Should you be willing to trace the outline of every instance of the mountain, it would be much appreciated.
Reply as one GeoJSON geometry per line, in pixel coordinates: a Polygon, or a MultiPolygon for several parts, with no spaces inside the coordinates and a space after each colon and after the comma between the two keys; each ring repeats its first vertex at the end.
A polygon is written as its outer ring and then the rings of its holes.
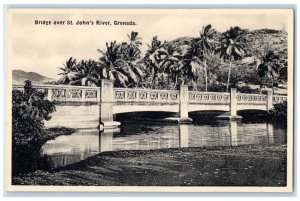
{"type": "Polygon", "coordinates": [[[13,70],[12,73],[12,80],[13,84],[24,84],[25,79],[26,80],[30,80],[33,83],[38,84],[42,84],[46,82],[50,82],[55,80],[54,79],[46,77],[37,73],[33,72],[27,72],[20,70],[13,70]]]}

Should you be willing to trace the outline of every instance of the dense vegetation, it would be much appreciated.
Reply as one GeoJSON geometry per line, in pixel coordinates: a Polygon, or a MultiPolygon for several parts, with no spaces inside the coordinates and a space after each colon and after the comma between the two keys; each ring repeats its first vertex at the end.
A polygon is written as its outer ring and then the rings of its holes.
{"type": "Polygon", "coordinates": [[[49,129],[44,129],[44,121],[51,119],[50,113],[55,112],[55,107],[54,102],[45,99],[46,94],[33,88],[30,81],[25,82],[24,90],[18,90],[14,89],[12,92],[12,139],[13,175],[27,170],[34,165],[36,165],[32,159],[39,155],[39,151],[41,147],[46,141],[54,138],[59,135],[66,134],[74,132],[74,129],[63,128],[49,129]]]}
{"type": "Polygon", "coordinates": [[[273,109],[269,111],[269,117],[271,117],[273,121],[281,122],[282,123],[287,124],[287,101],[284,101],[284,102],[276,104],[274,104],[274,108],[273,109]]]}
{"type": "Polygon", "coordinates": [[[213,29],[211,25],[207,25],[202,28],[199,36],[194,38],[188,37],[184,37],[171,41],[160,41],[157,36],[154,36],[145,53],[141,52],[142,41],[137,32],[132,32],[128,37],[128,41],[119,43],[115,41],[106,43],[106,50],[98,50],[100,56],[98,62],[92,59],[79,61],[72,57],[68,59],[61,70],[61,77],[55,84],[63,84],[93,86],[99,86],[101,79],[111,79],[117,87],[137,87],[154,88],[175,89],[184,84],[190,86],[193,90],[214,91],[228,91],[230,87],[235,87],[242,91],[248,92],[251,85],[266,86],[271,88],[276,87],[280,84],[285,84],[287,80],[287,34],[284,30],[282,31],[266,29],[251,31],[237,27],[232,27],[223,33],[220,33],[213,29]]]}
{"type": "Polygon", "coordinates": [[[14,89],[12,92],[12,120],[13,128],[12,126],[13,140],[13,148],[17,151],[24,145],[28,145],[34,147],[39,144],[43,134],[43,120],[48,120],[51,118],[50,115],[51,112],[55,111],[55,106],[53,102],[44,99],[46,94],[37,90],[33,88],[30,81],[25,82],[24,90],[18,90],[14,89]]]}

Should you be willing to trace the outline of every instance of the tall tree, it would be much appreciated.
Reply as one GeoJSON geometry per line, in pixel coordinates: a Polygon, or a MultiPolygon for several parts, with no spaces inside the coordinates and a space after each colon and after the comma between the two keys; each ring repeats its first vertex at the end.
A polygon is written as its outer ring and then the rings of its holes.
{"type": "Polygon", "coordinates": [[[99,63],[101,70],[101,79],[108,79],[113,81],[123,86],[127,86],[128,79],[126,75],[124,74],[120,68],[119,64],[120,58],[120,45],[118,45],[115,41],[110,43],[106,43],[106,51],[101,51],[103,50],[98,49],[98,52],[102,55],[99,59],[99,63]]]}
{"type": "Polygon", "coordinates": [[[140,50],[135,46],[128,45],[127,43],[122,43],[121,48],[122,49],[121,52],[122,53],[118,63],[120,70],[122,70],[124,74],[128,77],[128,81],[129,85],[133,85],[136,86],[142,81],[144,74],[141,68],[141,62],[139,62],[140,54],[140,50]]]}
{"type": "Polygon", "coordinates": [[[128,81],[130,85],[132,85],[137,86],[142,80],[144,76],[144,74],[141,68],[141,61],[140,63],[141,54],[140,45],[142,45],[141,38],[142,40],[142,38],[138,36],[138,32],[134,32],[132,31],[130,35],[128,35],[129,40],[129,44],[125,42],[123,42],[120,46],[121,57],[119,63],[120,67],[124,70],[124,72],[128,77],[128,81]]]}
{"type": "Polygon", "coordinates": [[[162,46],[157,52],[157,56],[161,62],[159,64],[161,70],[164,76],[164,74],[166,74],[168,78],[168,86],[169,84],[170,79],[175,82],[174,83],[173,88],[176,88],[180,74],[181,69],[180,69],[178,64],[180,60],[182,57],[180,48],[179,48],[174,44],[169,42],[165,42],[162,46]]]}
{"type": "Polygon", "coordinates": [[[231,27],[229,30],[222,34],[221,38],[220,39],[220,45],[217,50],[218,51],[220,52],[220,57],[224,59],[224,61],[228,60],[229,64],[228,75],[226,90],[229,91],[230,78],[232,67],[232,62],[238,60],[242,58],[245,52],[244,51],[244,44],[242,39],[244,31],[239,27],[231,27]]]}
{"type": "Polygon", "coordinates": [[[155,36],[152,38],[151,45],[147,44],[148,48],[146,51],[146,53],[143,59],[144,62],[146,67],[148,68],[149,74],[153,75],[152,76],[152,84],[151,88],[153,88],[155,86],[155,82],[157,77],[160,70],[160,65],[158,64],[162,61],[161,60],[159,57],[159,56],[158,52],[161,47],[162,43],[158,38],[159,37],[155,36]]]}
{"type": "Polygon", "coordinates": [[[208,78],[207,61],[209,56],[212,52],[213,51],[214,43],[213,37],[216,31],[213,28],[212,30],[212,26],[209,24],[210,25],[203,26],[202,30],[200,33],[200,42],[199,40],[200,45],[202,48],[202,53],[201,57],[203,62],[205,73],[205,91],[209,90],[208,89],[208,78]]]}
{"type": "Polygon", "coordinates": [[[184,55],[183,54],[183,58],[179,63],[179,68],[182,69],[184,77],[182,79],[184,84],[188,83],[191,80],[193,83],[193,90],[197,90],[196,85],[198,80],[204,69],[203,63],[200,59],[201,52],[201,48],[198,43],[197,39],[193,39],[190,43],[184,55]]]}
{"type": "Polygon", "coordinates": [[[89,86],[93,85],[98,86],[100,86],[100,82],[101,78],[100,73],[101,75],[101,70],[96,61],[90,59],[88,60],[83,60],[79,63],[77,73],[74,79],[73,83],[76,85],[89,86]]]}
{"type": "Polygon", "coordinates": [[[273,92],[274,94],[274,84],[277,80],[279,78],[281,67],[280,58],[278,54],[275,54],[275,52],[270,50],[266,54],[261,56],[260,59],[257,64],[257,70],[259,77],[272,80],[271,81],[271,83],[273,92]]]}
{"type": "Polygon", "coordinates": [[[139,48],[142,44],[141,39],[142,41],[142,38],[138,36],[138,32],[136,32],[132,31],[130,35],[129,34],[127,35],[129,39],[129,44],[137,49],[139,49],[139,48]]]}
{"type": "Polygon", "coordinates": [[[132,32],[129,38],[129,43],[125,42],[118,44],[114,41],[109,44],[106,44],[106,51],[97,50],[101,55],[99,64],[102,70],[101,77],[115,81],[117,85],[128,86],[137,86],[141,82],[144,75],[140,67],[140,63],[139,61],[141,52],[138,45],[141,45],[140,38],[137,32],[132,32]]]}
{"type": "Polygon", "coordinates": [[[62,72],[57,75],[62,75],[62,77],[58,80],[58,84],[69,84],[71,83],[73,78],[74,78],[76,74],[77,68],[78,67],[76,59],[73,59],[73,57],[70,57],[63,66],[65,67],[61,68],[60,69],[64,72],[62,72]]]}

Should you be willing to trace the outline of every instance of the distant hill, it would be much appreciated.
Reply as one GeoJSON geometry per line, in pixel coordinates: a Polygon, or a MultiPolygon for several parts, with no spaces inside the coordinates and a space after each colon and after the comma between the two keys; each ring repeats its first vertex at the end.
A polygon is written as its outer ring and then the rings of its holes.
{"type": "Polygon", "coordinates": [[[33,72],[27,72],[20,70],[13,70],[12,73],[12,80],[13,84],[24,84],[25,79],[26,80],[30,80],[32,83],[39,84],[37,83],[42,84],[42,83],[54,81],[54,79],[46,77],[37,73],[33,72]]]}

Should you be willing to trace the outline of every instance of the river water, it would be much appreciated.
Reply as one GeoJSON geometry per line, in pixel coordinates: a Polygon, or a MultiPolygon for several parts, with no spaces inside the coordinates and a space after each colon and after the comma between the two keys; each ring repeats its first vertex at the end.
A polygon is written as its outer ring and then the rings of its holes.
{"type": "Polygon", "coordinates": [[[143,150],[188,147],[202,147],[225,146],[254,145],[286,144],[286,136],[287,132],[286,127],[264,122],[257,123],[242,121],[215,120],[204,122],[202,121],[187,125],[181,125],[168,123],[150,122],[122,122],[122,126],[118,129],[105,131],[100,133],[96,130],[92,130],[82,129],[71,135],[67,136],[60,136],[53,140],[51,140],[44,144],[39,154],[43,160],[43,169],[49,169],[62,166],[83,160],[88,157],[103,152],[125,150],[143,150]]]}

